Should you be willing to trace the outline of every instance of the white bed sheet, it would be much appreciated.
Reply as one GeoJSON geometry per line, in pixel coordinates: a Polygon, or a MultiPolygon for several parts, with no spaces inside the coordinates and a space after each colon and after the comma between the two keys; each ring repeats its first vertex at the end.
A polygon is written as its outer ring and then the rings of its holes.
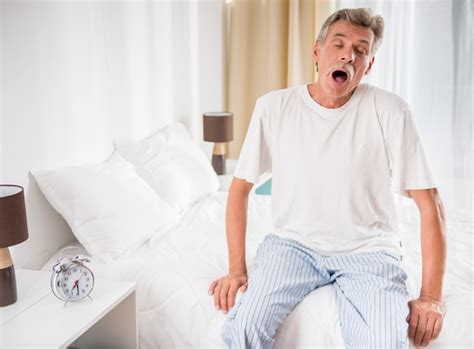
{"type": "MultiPolygon", "coordinates": [[[[137,250],[135,254],[108,264],[93,260],[90,265],[96,277],[137,282],[137,302],[140,348],[212,347],[225,347],[220,334],[225,315],[214,308],[213,298],[207,294],[209,283],[227,272],[227,248],[225,234],[225,209],[227,192],[217,192],[202,199],[184,212],[179,224],[160,239],[153,238],[137,250]]],[[[445,294],[444,299],[447,310],[443,331],[438,339],[430,344],[429,348],[472,348],[473,298],[472,219],[449,211],[447,217],[448,260],[445,282],[445,294]]],[[[277,332],[276,348],[327,348],[344,347],[338,323],[333,285],[328,285],[315,290],[304,299],[285,320],[277,332]]],[[[409,276],[408,287],[412,298],[416,298],[421,283],[421,265],[418,211],[412,201],[400,197],[397,201],[401,234],[408,254],[404,259],[404,266],[409,276]]],[[[258,245],[271,230],[270,197],[251,194],[249,200],[248,230],[247,237],[247,263],[249,272],[253,271],[253,262],[258,245]]],[[[43,270],[49,270],[58,257],[57,253],[44,265],[43,270]]]]}

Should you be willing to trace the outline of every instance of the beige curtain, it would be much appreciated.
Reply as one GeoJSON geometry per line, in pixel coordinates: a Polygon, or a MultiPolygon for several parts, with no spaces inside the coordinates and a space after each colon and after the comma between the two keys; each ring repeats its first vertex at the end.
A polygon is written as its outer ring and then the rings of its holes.
{"type": "Polygon", "coordinates": [[[322,23],[334,8],[334,0],[226,0],[225,4],[227,25],[226,44],[226,109],[234,113],[234,141],[229,143],[228,158],[238,158],[256,100],[260,96],[269,91],[293,86],[307,82],[315,82],[316,74],[311,55],[318,31],[322,23]]]}

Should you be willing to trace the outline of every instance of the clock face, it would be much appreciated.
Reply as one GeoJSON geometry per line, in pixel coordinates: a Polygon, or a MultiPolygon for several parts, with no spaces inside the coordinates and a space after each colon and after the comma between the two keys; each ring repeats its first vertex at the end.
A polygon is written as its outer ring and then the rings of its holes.
{"type": "Polygon", "coordinates": [[[79,265],[74,265],[63,271],[59,281],[59,287],[64,296],[66,300],[73,301],[81,299],[88,296],[92,290],[94,282],[94,278],[90,270],[83,266],[79,265]]]}

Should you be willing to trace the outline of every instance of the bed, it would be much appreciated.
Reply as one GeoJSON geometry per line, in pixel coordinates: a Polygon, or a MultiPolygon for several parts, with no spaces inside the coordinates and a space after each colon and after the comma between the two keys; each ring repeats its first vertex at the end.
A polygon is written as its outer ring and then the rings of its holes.
{"type": "MultiPolygon", "coordinates": [[[[97,278],[133,281],[136,287],[140,348],[214,347],[225,347],[220,335],[225,315],[214,308],[213,297],[208,295],[208,288],[211,282],[227,273],[228,265],[225,229],[225,213],[227,192],[219,190],[218,178],[204,152],[197,148],[183,124],[173,123],[143,140],[131,142],[116,143],[114,152],[105,162],[47,170],[31,170],[33,176],[48,202],[64,218],[76,239],[73,245],[80,246],[92,255],[90,266],[97,278]]],[[[472,236],[472,218],[447,207],[448,255],[444,292],[444,300],[447,310],[443,331],[436,341],[430,344],[430,348],[471,348],[473,344],[472,325],[473,315],[472,292],[473,281],[472,236]]],[[[276,348],[332,348],[343,347],[337,314],[333,286],[329,285],[313,290],[288,316],[277,331],[276,348]]],[[[416,298],[420,287],[421,264],[418,210],[412,200],[395,195],[401,236],[407,251],[403,263],[408,275],[408,287],[412,298],[416,298]]],[[[260,183],[254,186],[249,196],[246,247],[248,270],[251,274],[257,248],[267,234],[272,233],[271,214],[271,195],[265,195],[272,188],[265,175],[260,183]]],[[[53,250],[41,269],[51,270],[63,247],[53,250]]],[[[52,245],[55,239],[48,237],[52,245]]]]}
{"type": "MultiPolygon", "coordinates": [[[[227,272],[227,251],[224,229],[224,217],[227,192],[218,191],[197,201],[182,214],[178,224],[160,237],[153,237],[128,257],[120,258],[113,263],[106,263],[93,259],[90,265],[97,277],[137,282],[137,300],[140,348],[205,347],[225,347],[219,333],[226,315],[214,309],[213,298],[207,294],[209,283],[227,272]]],[[[473,343],[472,328],[473,311],[472,302],[472,222],[467,216],[447,210],[448,256],[444,300],[447,310],[443,331],[437,339],[430,344],[429,348],[471,348],[473,343]]],[[[342,337],[338,328],[333,286],[325,286],[315,290],[300,303],[282,324],[277,333],[276,348],[295,348],[299,347],[324,348],[342,347],[342,337]]],[[[397,198],[401,234],[407,250],[404,266],[409,276],[408,283],[410,293],[414,299],[420,286],[421,259],[419,245],[419,223],[417,209],[409,199],[397,198]]],[[[247,264],[251,273],[257,246],[271,230],[270,196],[257,194],[254,189],[250,195],[247,240],[247,264]]],[[[49,270],[58,257],[55,253],[42,269],[49,270]]]]}

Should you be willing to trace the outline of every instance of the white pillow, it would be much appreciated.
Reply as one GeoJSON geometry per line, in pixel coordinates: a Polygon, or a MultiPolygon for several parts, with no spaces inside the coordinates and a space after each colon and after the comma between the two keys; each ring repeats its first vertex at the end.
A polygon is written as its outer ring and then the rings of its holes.
{"type": "Polygon", "coordinates": [[[161,198],[180,211],[204,196],[217,191],[219,187],[219,183],[217,175],[202,149],[194,143],[185,126],[178,122],[174,122],[151,136],[140,141],[124,142],[115,141],[116,150],[127,160],[135,165],[140,176],[144,178],[161,198]]]}
{"type": "Polygon", "coordinates": [[[44,195],[55,209],[63,216],[78,240],[92,256],[96,256],[106,262],[123,255],[127,254],[153,236],[163,233],[177,223],[179,216],[178,212],[157,196],[149,186],[136,172],[134,166],[122,158],[118,153],[114,152],[106,162],[100,164],[66,167],[54,170],[35,170],[31,171],[44,195]]]}

